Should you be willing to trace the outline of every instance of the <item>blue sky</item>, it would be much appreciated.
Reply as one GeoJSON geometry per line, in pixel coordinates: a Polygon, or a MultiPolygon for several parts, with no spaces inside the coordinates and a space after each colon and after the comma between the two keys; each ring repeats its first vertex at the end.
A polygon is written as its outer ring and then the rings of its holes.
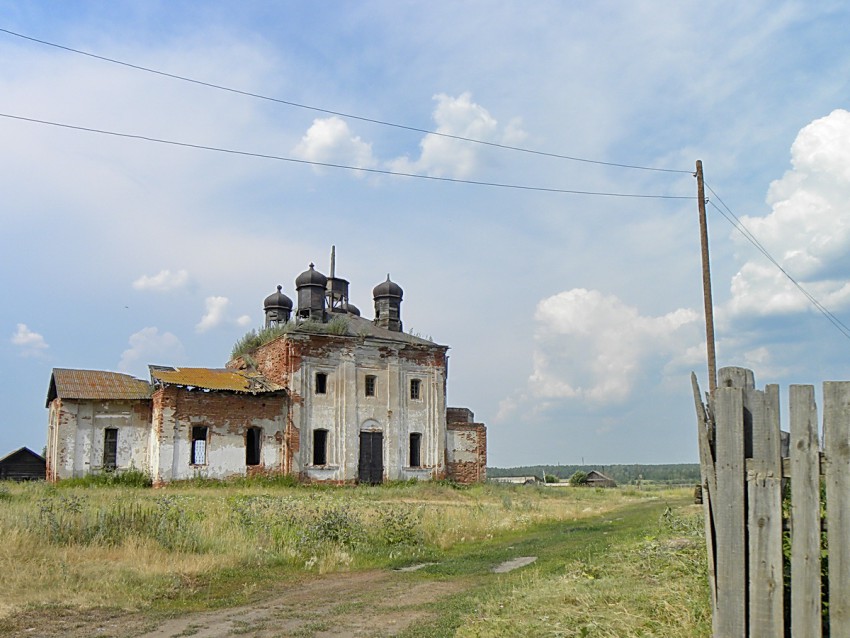
{"type": "MultiPolygon", "coordinates": [[[[145,378],[147,363],[222,367],[236,339],[262,322],[262,301],[279,283],[291,297],[295,278],[311,261],[327,273],[331,245],[337,245],[337,273],[350,280],[352,301],[371,317],[371,289],[389,274],[406,290],[401,314],[406,328],[450,346],[449,405],[469,406],[489,428],[490,464],[695,462],[697,457],[689,376],[692,369],[706,386],[694,162],[703,159],[708,184],[784,267],[841,320],[850,324],[850,47],[846,46],[850,9],[840,2],[661,3],[455,2],[0,2],[0,28],[130,63],[299,104],[560,155],[683,172],[641,171],[515,152],[349,119],[220,91],[123,67],[0,33],[0,113],[259,154],[440,177],[558,189],[690,197],[695,199],[618,198],[500,188],[346,171],[102,136],[0,117],[0,271],[1,454],[24,445],[40,451],[46,436],[45,396],[52,367],[119,370],[145,378]]],[[[760,384],[814,383],[847,378],[847,340],[712,207],[708,206],[719,364],[752,366],[760,384]]]]}

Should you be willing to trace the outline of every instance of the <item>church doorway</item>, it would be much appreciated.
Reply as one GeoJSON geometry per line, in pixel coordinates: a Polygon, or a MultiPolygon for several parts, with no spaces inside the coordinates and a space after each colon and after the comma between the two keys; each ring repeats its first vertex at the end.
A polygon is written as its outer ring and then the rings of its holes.
{"type": "Polygon", "coordinates": [[[382,483],[383,479],[383,437],[382,432],[372,432],[360,431],[360,450],[358,476],[360,483],[377,484],[382,483]]]}

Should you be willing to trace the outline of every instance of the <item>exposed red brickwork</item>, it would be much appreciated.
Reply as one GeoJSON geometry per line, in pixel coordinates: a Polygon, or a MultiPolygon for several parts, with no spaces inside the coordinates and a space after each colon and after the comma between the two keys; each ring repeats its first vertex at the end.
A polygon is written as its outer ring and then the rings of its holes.
{"type": "Polygon", "coordinates": [[[158,443],[162,441],[163,431],[163,408],[176,408],[176,402],[177,388],[170,386],[157,389],[153,394],[151,402],[152,406],[152,420],[155,437],[158,443]]]}
{"type": "MultiPolygon", "coordinates": [[[[255,363],[258,371],[270,380],[285,387],[289,387],[292,373],[300,368],[301,362],[301,356],[296,343],[285,334],[257,349],[251,356],[255,363]]],[[[242,358],[237,358],[227,364],[228,368],[244,369],[246,365],[242,358]]]]}
{"type": "Polygon", "coordinates": [[[398,351],[399,359],[425,366],[434,367],[440,367],[444,368],[447,365],[446,358],[447,347],[443,346],[407,345],[398,351]]]}
{"type": "Polygon", "coordinates": [[[151,421],[152,411],[152,402],[149,400],[140,400],[131,402],[131,409],[135,418],[142,422],[148,423],[151,421]]]}
{"type": "Polygon", "coordinates": [[[479,423],[449,423],[446,428],[451,431],[461,432],[471,448],[475,450],[476,460],[465,462],[447,462],[447,478],[463,484],[469,484],[486,480],[486,425],[479,423]]]}
{"type": "Polygon", "coordinates": [[[255,419],[264,419],[273,420],[281,416],[285,409],[285,397],[284,393],[256,395],[219,392],[208,392],[169,387],[165,390],[176,390],[176,401],[177,417],[179,421],[195,418],[202,419],[205,424],[214,428],[226,429],[230,434],[239,434],[244,432],[246,428],[252,426],[255,419]]]}
{"type": "Polygon", "coordinates": [[[294,455],[300,450],[300,430],[294,426],[290,413],[287,420],[285,439],[286,443],[285,448],[286,455],[284,461],[284,473],[288,474],[292,473],[294,455]]]}
{"type": "Polygon", "coordinates": [[[467,408],[448,407],[446,411],[446,419],[448,424],[470,424],[474,422],[474,415],[472,411],[467,408]]]}

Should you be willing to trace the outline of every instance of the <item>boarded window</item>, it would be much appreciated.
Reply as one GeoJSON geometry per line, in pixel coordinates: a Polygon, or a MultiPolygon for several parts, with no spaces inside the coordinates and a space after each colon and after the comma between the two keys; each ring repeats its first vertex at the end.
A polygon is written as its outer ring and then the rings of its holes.
{"type": "Polygon", "coordinates": [[[376,386],[376,376],[372,375],[366,375],[365,380],[365,396],[370,397],[375,396],[376,386]]]}
{"type": "Polygon", "coordinates": [[[246,465],[252,466],[259,465],[261,461],[261,450],[262,432],[261,428],[255,427],[249,427],[246,432],[246,465]]]}
{"type": "Polygon", "coordinates": [[[104,470],[115,470],[117,465],[117,444],[118,432],[117,428],[106,428],[104,431],[103,467],[104,470]]]}
{"type": "Polygon", "coordinates": [[[328,431],[323,429],[318,429],[313,431],[313,465],[327,465],[327,451],[328,431]]]}
{"type": "Polygon", "coordinates": [[[315,378],[315,394],[325,394],[327,390],[327,374],[323,373],[316,373],[315,378]]]}
{"type": "Polygon", "coordinates": [[[421,467],[421,441],[422,435],[419,433],[410,433],[409,460],[409,467],[421,467]]]}
{"type": "Polygon", "coordinates": [[[207,444],[208,428],[204,426],[192,426],[191,454],[190,463],[193,465],[205,465],[207,462],[207,444]]]}
{"type": "Polygon", "coordinates": [[[418,379],[412,379],[410,382],[410,398],[418,401],[421,397],[421,381],[418,379]]]}

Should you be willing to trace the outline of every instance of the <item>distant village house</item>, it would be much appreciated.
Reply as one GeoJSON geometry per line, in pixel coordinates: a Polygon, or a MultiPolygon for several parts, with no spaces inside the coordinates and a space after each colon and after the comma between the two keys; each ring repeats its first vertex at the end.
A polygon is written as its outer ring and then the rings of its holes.
{"type": "Polygon", "coordinates": [[[37,480],[41,480],[45,479],[46,473],[46,460],[40,455],[26,447],[23,447],[8,454],[0,459],[0,480],[13,480],[18,481],[37,480]]]}
{"type": "Polygon", "coordinates": [[[586,485],[593,487],[616,487],[616,482],[607,476],[596,470],[592,470],[587,473],[586,485]]]}

